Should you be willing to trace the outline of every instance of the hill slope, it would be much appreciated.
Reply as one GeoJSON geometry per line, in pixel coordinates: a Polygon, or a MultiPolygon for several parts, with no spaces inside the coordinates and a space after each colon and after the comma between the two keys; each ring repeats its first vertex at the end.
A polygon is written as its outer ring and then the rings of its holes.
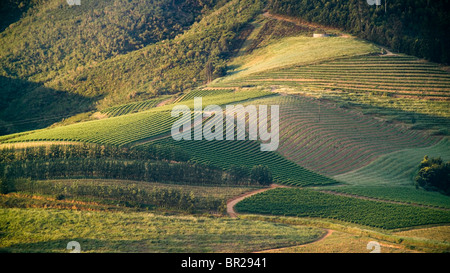
{"type": "Polygon", "coordinates": [[[240,35],[245,35],[244,26],[262,7],[261,1],[231,1],[224,7],[214,1],[179,0],[134,1],[85,1],[81,6],[69,6],[58,0],[48,0],[36,6],[23,18],[10,26],[0,36],[0,128],[2,134],[45,127],[63,118],[79,113],[124,103],[131,100],[140,100],[166,93],[176,93],[205,82],[205,64],[211,62],[214,77],[221,75],[224,61],[240,42],[240,35]],[[54,101],[55,93],[59,99],[54,101]]]}

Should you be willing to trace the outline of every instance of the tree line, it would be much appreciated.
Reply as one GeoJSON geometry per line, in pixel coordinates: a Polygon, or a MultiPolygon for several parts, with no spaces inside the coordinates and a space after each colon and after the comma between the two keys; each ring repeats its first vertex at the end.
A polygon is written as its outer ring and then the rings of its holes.
{"type": "Polygon", "coordinates": [[[368,5],[367,0],[350,0],[346,1],[332,0],[325,1],[321,0],[270,0],[269,9],[272,13],[300,17],[305,20],[343,29],[360,37],[388,47],[395,51],[412,55],[441,63],[450,63],[450,37],[448,33],[450,26],[450,16],[448,12],[450,8],[450,2],[445,0],[409,0],[381,1],[382,7],[368,5]]]}
{"type": "Polygon", "coordinates": [[[118,179],[155,182],[169,182],[187,184],[220,185],[224,184],[231,185],[269,185],[274,181],[269,167],[260,165],[254,166],[250,169],[244,166],[232,166],[226,170],[215,166],[211,163],[207,164],[197,162],[186,156],[182,157],[175,148],[164,146],[162,151],[158,151],[159,146],[149,146],[139,149],[118,148],[114,146],[103,146],[91,144],[61,146],[55,145],[47,147],[31,147],[23,149],[0,149],[0,177],[11,178],[29,178],[33,180],[40,180],[60,178],[91,178],[118,179]],[[177,162],[173,159],[183,159],[177,162]]]}
{"type": "MultiPolygon", "coordinates": [[[[113,202],[121,204],[122,206],[143,209],[156,207],[166,209],[173,209],[183,211],[190,213],[201,212],[226,213],[226,200],[214,198],[196,197],[194,193],[172,188],[141,188],[135,184],[125,185],[100,185],[93,182],[78,182],[69,183],[41,181],[35,181],[28,179],[10,179],[0,178],[0,193],[5,194],[13,192],[18,192],[36,195],[41,195],[54,196],[56,200],[73,199],[77,200],[82,199],[102,200],[107,203],[113,202]]],[[[2,205],[12,207],[15,205],[10,203],[2,205]]]]}

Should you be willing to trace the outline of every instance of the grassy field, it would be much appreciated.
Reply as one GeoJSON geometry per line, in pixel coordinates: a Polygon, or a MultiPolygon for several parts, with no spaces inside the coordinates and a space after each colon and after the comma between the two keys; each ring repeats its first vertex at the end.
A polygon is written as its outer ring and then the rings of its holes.
{"type": "MultiPolygon", "coordinates": [[[[365,236],[361,236],[337,231],[333,231],[326,239],[310,244],[270,250],[262,252],[265,253],[370,253],[373,249],[367,249],[367,243],[375,239],[365,236]]],[[[388,242],[388,243],[381,241],[380,244],[380,253],[415,253],[418,251],[411,250],[399,245],[388,242]]]]}
{"type": "Polygon", "coordinates": [[[291,246],[313,241],[323,235],[324,231],[316,228],[294,226],[257,221],[187,216],[164,216],[146,213],[96,212],[44,209],[0,209],[0,225],[2,232],[0,239],[0,250],[4,252],[52,252],[67,253],[66,246],[69,241],[79,241],[82,252],[143,252],[150,253],[160,252],[169,253],[182,252],[186,253],[213,252],[251,252],[274,248],[291,246]]]}
{"type": "Polygon", "coordinates": [[[325,39],[319,39],[304,36],[292,37],[285,38],[256,50],[251,53],[238,58],[229,64],[234,69],[229,71],[230,75],[213,83],[213,85],[217,85],[228,84],[233,85],[237,79],[247,78],[250,75],[268,70],[297,65],[304,65],[346,57],[362,55],[371,53],[380,52],[380,49],[369,43],[357,39],[338,37],[333,37],[325,39]]]}
{"type": "Polygon", "coordinates": [[[450,242],[450,226],[446,225],[448,226],[440,226],[427,228],[415,229],[404,231],[400,231],[395,233],[395,235],[400,236],[406,236],[416,238],[426,239],[439,241],[450,242]]]}

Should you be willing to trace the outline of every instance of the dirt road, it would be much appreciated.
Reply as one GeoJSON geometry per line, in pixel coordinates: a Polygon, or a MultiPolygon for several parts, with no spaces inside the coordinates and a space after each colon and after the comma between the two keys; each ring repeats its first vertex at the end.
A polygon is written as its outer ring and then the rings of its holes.
{"type": "Polygon", "coordinates": [[[241,201],[249,197],[262,192],[276,188],[284,187],[288,187],[275,184],[272,184],[269,188],[265,188],[249,192],[246,193],[242,195],[232,199],[227,202],[227,211],[228,215],[232,218],[237,218],[237,214],[234,209],[234,206],[241,201]]]}

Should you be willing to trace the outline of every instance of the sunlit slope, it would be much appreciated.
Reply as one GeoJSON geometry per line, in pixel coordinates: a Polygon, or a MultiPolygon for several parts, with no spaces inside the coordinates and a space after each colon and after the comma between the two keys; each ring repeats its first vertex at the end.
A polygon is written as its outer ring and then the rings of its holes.
{"type": "Polygon", "coordinates": [[[435,144],[440,137],[431,137],[419,131],[409,129],[380,121],[372,117],[363,115],[351,110],[340,108],[335,104],[301,96],[280,96],[258,100],[260,104],[280,105],[280,145],[278,152],[286,158],[304,167],[326,175],[335,175],[354,170],[367,164],[381,155],[397,150],[414,147],[424,147],[435,144]]]}
{"type": "Polygon", "coordinates": [[[364,186],[386,185],[391,186],[413,186],[413,177],[420,163],[425,155],[432,157],[441,157],[445,160],[450,160],[450,140],[446,138],[435,145],[430,147],[418,148],[413,148],[402,150],[384,155],[364,167],[354,171],[334,176],[337,179],[353,185],[364,186]]]}
{"type": "MultiPolygon", "coordinates": [[[[450,126],[450,74],[436,64],[424,61],[411,56],[401,55],[386,55],[382,56],[374,55],[347,58],[315,64],[298,66],[282,69],[267,71],[236,79],[228,85],[237,86],[276,86],[275,91],[300,94],[331,99],[338,103],[348,106],[355,105],[368,113],[381,114],[388,117],[394,115],[396,120],[409,123],[415,127],[428,128],[432,127],[441,128],[450,126]]],[[[226,87],[225,81],[222,85],[226,87]]]]}
{"type": "Polygon", "coordinates": [[[285,38],[254,51],[250,54],[245,55],[234,60],[230,65],[235,70],[229,71],[230,75],[220,79],[213,83],[219,85],[226,83],[232,85],[235,80],[244,78],[250,75],[273,69],[292,66],[305,65],[347,57],[364,55],[381,52],[379,48],[367,42],[358,39],[339,37],[317,38],[302,36],[297,37],[291,37],[285,38]]]}
{"type": "MultiPolygon", "coordinates": [[[[42,141],[74,141],[123,146],[138,141],[170,133],[171,127],[174,122],[177,118],[171,116],[171,111],[176,104],[172,104],[137,113],[100,120],[79,123],[66,126],[47,129],[23,136],[21,136],[7,140],[7,142],[42,141]]],[[[236,92],[205,97],[203,100],[203,106],[211,104],[221,105],[234,103],[264,96],[273,95],[272,93],[264,91],[246,91],[236,92]]],[[[179,104],[187,105],[193,110],[193,100],[180,102],[179,104]]]]}

